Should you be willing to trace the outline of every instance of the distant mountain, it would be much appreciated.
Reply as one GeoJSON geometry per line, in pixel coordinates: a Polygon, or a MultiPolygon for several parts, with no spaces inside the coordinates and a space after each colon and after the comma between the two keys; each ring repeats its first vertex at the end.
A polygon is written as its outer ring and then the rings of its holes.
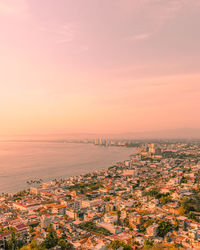
{"type": "Polygon", "coordinates": [[[94,139],[100,137],[98,138],[111,139],[200,139],[200,128],[180,128],[178,129],[158,130],[153,131],[133,132],[127,133],[103,134],[95,134],[97,133],[89,134],[91,133],[83,134],[76,134],[66,135],[66,137],[76,139],[80,138],[83,139],[94,139]]]}
{"type": "Polygon", "coordinates": [[[200,128],[181,128],[179,129],[172,129],[168,130],[152,131],[140,132],[126,133],[119,135],[121,138],[140,139],[200,139],[200,128]]]}
{"type": "Polygon", "coordinates": [[[102,138],[107,139],[128,139],[132,140],[137,139],[135,140],[144,139],[200,139],[200,128],[181,128],[179,129],[172,129],[166,130],[137,132],[121,133],[108,133],[110,134],[103,133],[99,134],[95,133],[78,133],[80,134],[74,133],[68,134],[68,133],[41,135],[26,135],[16,136],[2,137],[1,140],[34,140],[77,140],[102,138]]]}

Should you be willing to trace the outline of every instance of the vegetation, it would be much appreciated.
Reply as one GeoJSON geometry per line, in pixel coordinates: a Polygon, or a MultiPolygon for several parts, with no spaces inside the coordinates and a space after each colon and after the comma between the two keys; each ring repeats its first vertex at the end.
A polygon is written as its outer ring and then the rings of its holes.
{"type": "Polygon", "coordinates": [[[68,190],[75,190],[83,194],[85,194],[89,191],[92,191],[97,190],[101,187],[103,187],[103,185],[99,182],[94,182],[92,183],[77,184],[68,188],[70,189],[68,190]]]}
{"type": "Polygon", "coordinates": [[[163,237],[165,237],[167,233],[172,231],[173,230],[173,226],[170,222],[162,220],[159,222],[158,232],[158,236],[163,237]]]}
{"type": "Polygon", "coordinates": [[[171,201],[171,198],[170,193],[160,193],[159,190],[158,190],[154,188],[144,193],[144,195],[156,198],[156,199],[160,199],[158,200],[163,204],[165,204],[171,201]]]}
{"type": "Polygon", "coordinates": [[[141,232],[145,233],[146,232],[146,228],[150,226],[154,223],[154,220],[152,219],[148,219],[146,220],[142,220],[141,224],[137,225],[137,227],[141,232]]]}
{"type": "Polygon", "coordinates": [[[192,154],[188,154],[177,152],[169,151],[165,151],[162,153],[162,157],[165,158],[172,158],[176,159],[183,160],[190,158],[195,159],[199,157],[200,157],[200,155],[192,154]]]}
{"type": "Polygon", "coordinates": [[[21,248],[24,244],[23,240],[19,238],[19,235],[15,233],[14,229],[11,234],[11,238],[10,239],[7,243],[5,247],[5,249],[17,249],[21,248]]]}
{"type": "Polygon", "coordinates": [[[45,242],[44,242],[40,244],[36,241],[38,240],[32,240],[30,244],[26,245],[19,249],[24,250],[44,250],[51,249],[53,247],[57,246],[61,247],[62,250],[70,250],[74,249],[73,245],[71,243],[67,242],[63,239],[58,240],[57,236],[55,235],[53,237],[52,233],[54,234],[53,232],[54,231],[50,232],[48,236],[46,237],[45,242]]]}
{"type": "Polygon", "coordinates": [[[154,245],[154,241],[151,239],[146,239],[144,243],[144,245],[143,249],[152,249],[153,245],[154,245]]]}
{"type": "Polygon", "coordinates": [[[48,249],[49,249],[56,246],[58,243],[58,238],[56,232],[51,228],[49,231],[48,235],[47,236],[42,244],[42,246],[48,249]]]}
{"type": "Polygon", "coordinates": [[[58,246],[60,246],[62,250],[70,250],[74,249],[71,243],[64,241],[66,240],[60,239],[58,242],[58,246]]]}
{"type": "Polygon", "coordinates": [[[172,196],[168,195],[164,197],[162,197],[159,199],[160,201],[163,205],[167,204],[167,203],[172,201],[171,197],[172,196]]]}
{"type": "Polygon", "coordinates": [[[47,249],[36,241],[38,240],[32,240],[30,244],[27,245],[22,247],[21,250],[43,250],[47,249]]]}
{"type": "Polygon", "coordinates": [[[80,228],[90,232],[94,232],[102,235],[109,236],[111,234],[108,230],[101,227],[99,227],[92,221],[87,221],[89,222],[84,222],[79,225],[80,228]]]}
{"type": "Polygon", "coordinates": [[[29,185],[36,184],[40,184],[44,181],[41,179],[37,180],[32,180],[25,182],[29,185]]]}
{"type": "Polygon", "coordinates": [[[121,225],[121,220],[120,219],[121,215],[121,211],[119,209],[117,212],[117,225],[121,225]]]}
{"type": "Polygon", "coordinates": [[[173,245],[168,246],[164,244],[155,244],[151,247],[144,248],[146,247],[142,248],[144,249],[147,250],[145,249],[158,250],[179,250],[184,248],[175,247],[177,246],[173,245]]]}
{"type": "Polygon", "coordinates": [[[187,177],[183,176],[181,179],[180,183],[182,184],[183,183],[187,183],[188,180],[187,177]]]}
{"type": "Polygon", "coordinates": [[[120,248],[121,247],[123,247],[124,250],[131,250],[131,246],[127,244],[126,244],[122,241],[118,240],[114,240],[113,243],[112,241],[108,247],[110,249],[116,250],[120,248]]]}
{"type": "Polygon", "coordinates": [[[15,199],[20,198],[20,200],[22,196],[23,198],[23,196],[27,195],[27,191],[25,190],[22,191],[17,193],[13,195],[14,200],[15,199]]]}
{"type": "Polygon", "coordinates": [[[192,215],[192,212],[200,212],[200,196],[196,194],[196,195],[191,196],[193,197],[185,198],[181,199],[180,204],[181,202],[181,206],[179,208],[179,214],[182,215],[190,216],[190,218],[196,219],[195,215],[192,215]]]}

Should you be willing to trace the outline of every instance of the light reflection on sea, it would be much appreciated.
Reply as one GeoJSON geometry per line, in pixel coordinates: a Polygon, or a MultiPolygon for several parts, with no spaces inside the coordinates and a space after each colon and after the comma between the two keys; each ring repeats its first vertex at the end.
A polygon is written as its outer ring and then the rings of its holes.
{"type": "Polygon", "coordinates": [[[67,143],[41,142],[0,142],[0,193],[15,192],[28,188],[27,181],[33,179],[42,179],[45,181],[57,178],[64,178],[70,176],[89,172],[95,170],[106,168],[119,161],[127,160],[131,154],[135,152],[135,149],[131,148],[117,147],[107,147],[95,146],[91,144],[67,143]]]}

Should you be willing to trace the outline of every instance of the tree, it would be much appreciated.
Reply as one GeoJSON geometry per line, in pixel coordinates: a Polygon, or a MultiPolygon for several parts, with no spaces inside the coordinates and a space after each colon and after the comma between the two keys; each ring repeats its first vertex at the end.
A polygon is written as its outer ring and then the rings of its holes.
{"type": "Polygon", "coordinates": [[[16,237],[15,232],[12,232],[10,240],[9,240],[7,245],[8,247],[8,249],[16,249],[17,245],[17,241],[16,237]]]}
{"type": "Polygon", "coordinates": [[[46,250],[46,249],[43,245],[38,243],[37,240],[33,239],[35,240],[32,240],[30,244],[25,246],[19,249],[22,250],[46,250]]]}
{"type": "Polygon", "coordinates": [[[31,225],[29,228],[29,231],[31,234],[36,231],[34,229],[31,225]]]}
{"type": "Polygon", "coordinates": [[[183,206],[180,206],[178,210],[179,214],[179,215],[183,216],[185,214],[186,210],[183,206]]]}
{"type": "Polygon", "coordinates": [[[67,242],[65,250],[66,248],[66,250],[70,250],[74,249],[73,245],[69,242],[67,242]]]}
{"type": "Polygon", "coordinates": [[[61,248],[63,250],[70,250],[74,249],[73,245],[69,242],[64,241],[66,240],[60,239],[58,242],[58,244],[61,248]]]}
{"type": "Polygon", "coordinates": [[[171,201],[171,199],[170,195],[169,195],[165,197],[161,197],[160,200],[160,202],[164,205],[169,202],[171,201]]]}
{"type": "Polygon", "coordinates": [[[166,237],[164,236],[169,232],[173,230],[173,227],[171,223],[167,221],[161,220],[159,223],[158,232],[158,236],[162,237],[166,237]]]}
{"type": "Polygon", "coordinates": [[[116,250],[121,247],[123,247],[124,250],[131,250],[131,246],[127,244],[126,244],[122,241],[118,240],[114,240],[113,243],[112,241],[108,247],[111,249],[116,250]]]}
{"type": "Polygon", "coordinates": [[[175,219],[174,226],[175,230],[178,230],[179,228],[179,223],[176,217],[175,219]]]}
{"type": "Polygon", "coordinates": [[[97,226],[95,222],[91,221],[86,221],[88,222],[84,222],[80,224],[79,223],[79,227],[84,230],[87,230],[89,232],[95,232],[99,234],[106,235],[104,236],[109,236],[110,234],[110,232],[106,229],[102,227],[97,226]]]}
{"type": "Polygon", "coordinates": [[[61,239],[58,241],[58,245],[62,248],[60,249],[65,250],[66,249],[66,245],[67,245],[66,241],[62,239],[61,239]]]}
{"type": "Polygon", "coordinates": [[[144,243],[144,249],[151,249],[152,248],[154,244],[153,240],[149,239],[146,239],[144,243]]]}
{"type": "Polygon", "coordinates": [[[187,177],[183,176],[180,182],[181,183],[187,183],[188,179],[187,181],[187,177]]]}
{"type": "Polygon", "coordinates": [[[67,194],[66,197],[67,199],[71,200],[72,198],[70,194],[67,194]]]}
{"type": "Polygon", "coordinates": [[[34,250],[46,250],[46,248],[41,244],[36,241],[38,240],[33,239],[35,240],[32,240],[30,244],[30,248],[34,250]]]}
{"type": "Polygon", "coordinates": [[[56,246],[58,242],[58,238],[56,232],[52,229],[51,229],[48,234],[43,243],[43,247],[44,246],[48,249],[56,246]]]}
{"type": "Polygon", "coordinates": [[[10,249],[14,249],[21,248],[23,246],[23,242],[22,241],[18,239],[18,235],[14,232],[16,231],[12,231],[11,237],[7,244],[7,248],[10,249]]]}
{"type": "Polygon", "coordinates": [[[120,219],[121,215],[121,211],[119,209],[117,212],[117,225],[121,225],[121,220],[120,219]]]}

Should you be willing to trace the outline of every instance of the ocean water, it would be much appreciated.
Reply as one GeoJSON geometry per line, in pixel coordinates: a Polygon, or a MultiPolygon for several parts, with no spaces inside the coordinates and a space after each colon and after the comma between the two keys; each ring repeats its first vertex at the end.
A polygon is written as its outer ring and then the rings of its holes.
{"type": "Polygon", "coordinates": [[[115,147],[107,147],[95,146],[91,144],[67,143],[45,142],[0,142],[0,193],[5,193],[16,192],[28,188],[27,181],[34,179],[41,179],[45,181],[51,180],[57,178],[62,178],[85,173],[95,170],[105,169],[117,162],[125,160],[129,158],[129,156],[135,152],[135,148],[115,147]]]}

